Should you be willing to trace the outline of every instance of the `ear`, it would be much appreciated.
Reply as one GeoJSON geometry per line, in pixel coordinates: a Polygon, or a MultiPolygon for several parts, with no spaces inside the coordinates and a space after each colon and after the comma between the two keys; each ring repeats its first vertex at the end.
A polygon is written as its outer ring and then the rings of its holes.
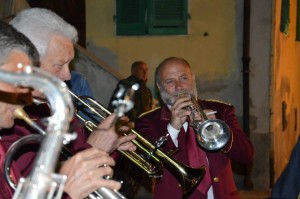
{"type": "Polygon", "coordinates": [[[194,82],[196,78],[195,79],[195,74],[192,74],[192,78],[194,82]]]}
{"type": "Polygon", "coordinates": [[[158,83],[156,83],[157,88],[158,86],[159,91],[161,91],[161,85],[158,83]]]}

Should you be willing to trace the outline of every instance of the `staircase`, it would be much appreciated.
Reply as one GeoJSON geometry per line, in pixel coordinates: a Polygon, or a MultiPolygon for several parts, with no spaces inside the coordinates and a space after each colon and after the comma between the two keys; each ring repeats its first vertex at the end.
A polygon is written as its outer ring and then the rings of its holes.
{"type": "Polygon", "coordinates": [[[71,69],[79,72],[83,74],[87,79],[90,85],[94,95],[94,98],[104,106],[107,107],[111,96],[119,80],[125,78],[121,74],[107,64],[85,49],[79,45],[75,45],[75,58],[72,62],[71,69]]]}

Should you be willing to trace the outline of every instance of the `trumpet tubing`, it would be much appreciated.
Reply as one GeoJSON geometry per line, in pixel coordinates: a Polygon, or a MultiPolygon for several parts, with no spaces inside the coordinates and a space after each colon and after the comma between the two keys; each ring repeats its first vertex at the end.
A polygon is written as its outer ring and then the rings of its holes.
{"type": "MultiPolygon", "coordinates": [[[[150,176],[156,177],[157,176],[161,176],[162,172],[162,165],[158,158],[153,155],[151,158],[154,163],[149,163],[149,160],[147,160],[139,154],[133,151],[123,151],[119,150],[119,152],[129,159],[144,171],[150,176]]],[[[112,113],[109,111],[94,99],[87,97],[79,97],[70,91],[69,91],[73,97],[75,99],[90,110],[92,113],[103,120],[109,115],[112,113]],[[84,100],[88,100],[91,104],[88,103],[84,100]],[[93,104],[94,106],[90,105],[93,104]]],[[[97,126],[94,121],[87,120],[83,117],[85,116],[80,115],[78,108],[75,105],[75,114],[77,117],[79,119],[84,123],[86,128],[91,132],[93,132],[97,127],[97,126]]],[[[140,135],[132,129],[131,128],[131,132],[135,134],[137,136],[136,140],[132,140],[133,144],[135,144],[139,150],[148,155],[148,149],[144,147],[143,142],[145,139],[140,135]]]]}
{"type": "MultiPolygon", "coordinates": [[[[160,177],[163,171],[163,167],[166,167],[177,179],[180,183],[184,194],[188,193],[190,191],[199,184],[203,177],[205,172],[205,166],[198,168],[192,168],[185,165],[173,159],[169,156],[160,150],[159,147],[154,145],[137,132],[131,128],[130,132],[136,135],[136,139],[131,141],[137,146],[137,148],[145,155],[141,155],[135,152],[119,151],[128,158],[148,174],[148,175],[156,177],[160,177]]],[[[76,101],[81,104],[91,112],[99,118],[104,119],[111,113],[98,102],[91,98],[87,97],[79,97],[70,91],[69,91],[76,101]],[[86,99],[89,103],[85,101],[86,99]]],[[[85,119],[80,114],[78,109],[79,105],[74,102],[75,106],[75,114],[85,125],[86,123],[88,131],[93,131],[97,126],[94,122],[85,119]]],[[[100,123],[100,121],[97,122],[100,123]]]]}

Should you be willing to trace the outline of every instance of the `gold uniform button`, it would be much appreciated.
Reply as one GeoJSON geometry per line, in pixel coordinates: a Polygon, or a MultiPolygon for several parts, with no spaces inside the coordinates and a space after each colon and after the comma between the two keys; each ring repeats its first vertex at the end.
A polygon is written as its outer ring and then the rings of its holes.
{"type": "Polygon", "coordinates": [[[219,178],[218,177],[214,177],[213,180],[215,182],[219,182],[219,178]]]}
{"type": "Polygon", "coordinates": [[[178,187],[181,188],[181,184],[178,184],[178,187]]]}

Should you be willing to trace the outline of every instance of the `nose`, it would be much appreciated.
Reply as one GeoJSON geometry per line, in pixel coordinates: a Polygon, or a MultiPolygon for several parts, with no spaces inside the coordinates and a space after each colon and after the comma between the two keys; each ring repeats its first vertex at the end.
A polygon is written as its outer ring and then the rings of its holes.
{"type": "Polygon", "coordinates": [[[175,89],[178,90],[182,89],[182,85],[180,81],[176,81],[175,83],[176,83],[175,85],[175,89]]]}
{"type": "Polygon", "coordinates": [[[69,66],[67,63],[66,65],[64,65],[60,72],[59,77],[61,80],[65,81],[69,81],[71,79],[71,75],[70,71],[69,66]]]}

